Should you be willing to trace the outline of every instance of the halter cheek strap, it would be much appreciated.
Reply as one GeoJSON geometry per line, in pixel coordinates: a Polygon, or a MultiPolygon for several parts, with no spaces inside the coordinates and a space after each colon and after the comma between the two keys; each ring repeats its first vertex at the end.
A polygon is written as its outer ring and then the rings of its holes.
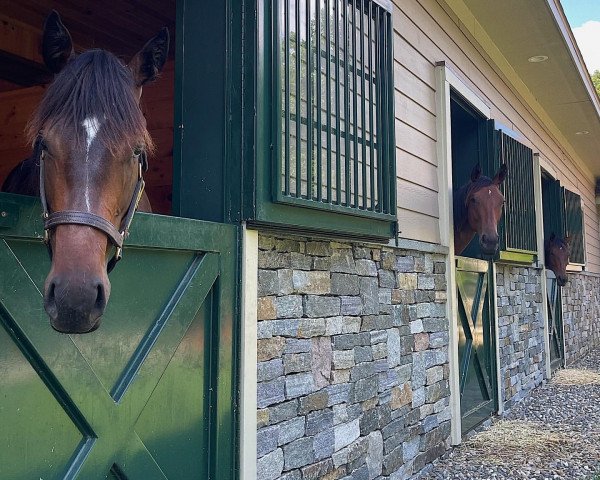
{"type": "Polygon", "coordinates": [[[88,226],[96,229],[104,233],[115,247],[115,252],[107,264],[107,272],[110,273],[121,258],[124,239],[129,235],[129,228],[142,196],[145,184],[142,173],[147,170],[147,159],[146,152],[142,150],[138,156],[138,178],[126,213],[121,222],[119,230],[109,221],[102,217],[93,213],[69,210],[54,212],[49,212],[45,190],[44,159],[44,146],[42,136],[38,135],[34,147],[34,154],[39,162],[39,182],[40,196],[42,207],[42,217],[44,221],[44,241],[52,259],[52,251],[49,236],[51,230],[58,226],[67,224],[88,226]]]}

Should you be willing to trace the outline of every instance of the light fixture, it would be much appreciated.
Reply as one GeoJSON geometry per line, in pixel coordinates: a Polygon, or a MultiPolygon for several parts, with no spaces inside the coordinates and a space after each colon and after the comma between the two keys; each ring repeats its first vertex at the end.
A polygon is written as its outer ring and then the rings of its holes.
{"type": "Polygon", "coordinates": [[[549,57],[545,55],[537,55],[529,58],[528,59],[529,62],[532,63],[540,63],[545,61],[548,60],[549,57]]]}
{"type": "Polygon", "coordinates": [[[578,131],[574,133],[577,135],[588,135],[590,132],[586,130],[581,130],[583,131],[578,131]]]}

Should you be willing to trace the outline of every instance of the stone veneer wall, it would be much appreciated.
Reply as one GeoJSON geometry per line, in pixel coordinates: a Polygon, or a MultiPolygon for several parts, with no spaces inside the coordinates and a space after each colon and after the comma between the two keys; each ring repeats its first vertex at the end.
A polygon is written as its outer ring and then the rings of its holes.
{"type": "Polygon", "coordinates": [[[568,273],[569,281],[562,289],[562,302],[565,348],[565,361],[567,365],[572,363],[589,352],[593,348],[600,345],[600,276],[588,273],[568,273]]]}
{"type": "Polygon", "coordinates": [[[445,317],[446,284],[444,255],[370,245],[328,242],[297,238],[277,238],[262,233],[259,238],[258,311],[258,385],[257,478],[261,480],[284,479],[405,479],[444,453],[449,446],[450,426],[448,348],[448,323],[445,317]]]}
{"type": "Polygon", "coordinates": [[[542,311],[541,270],[536,268],[497,264],[496,280],[499,340],[499,346],[502,401],[507,410],[528,395],[534,388],[542,383],[545,377],[544,322],[542,311]]]}

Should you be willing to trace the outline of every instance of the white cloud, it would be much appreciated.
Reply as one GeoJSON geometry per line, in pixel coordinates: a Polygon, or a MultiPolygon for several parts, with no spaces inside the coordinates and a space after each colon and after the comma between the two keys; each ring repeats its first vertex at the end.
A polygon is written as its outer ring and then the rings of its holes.
{"type": "Polygon", "coordinates": [[[589,72],[592,73],[596,70],[600,70],[600,21],[587,21],[579,27],[574,28],[573,32],[589,72]]]}

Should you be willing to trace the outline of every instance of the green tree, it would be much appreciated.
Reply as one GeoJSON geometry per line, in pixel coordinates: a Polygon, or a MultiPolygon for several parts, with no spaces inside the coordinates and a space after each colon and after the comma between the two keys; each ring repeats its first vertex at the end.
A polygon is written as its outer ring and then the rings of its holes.
{"type": "Polygon", "coordinates": [[[600,70],[595,70],[591,76],[594,86],[599,96],[600,96],[600,70]]]}

